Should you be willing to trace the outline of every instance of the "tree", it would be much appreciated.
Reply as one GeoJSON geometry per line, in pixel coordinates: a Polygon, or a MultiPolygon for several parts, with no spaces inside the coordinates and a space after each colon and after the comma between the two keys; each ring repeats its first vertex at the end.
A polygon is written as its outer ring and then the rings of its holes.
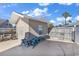
{"type": "Polygon", "coordinates": [[[68,12],[64,12],[62,15],[65,19],[65,24],[66,26],[66,21],[67,17],[71,17],[71,16],[68,12]]]}
{"type": "Polygon", "coordinates": [[[71,23],[73,22],[70,20],[68,20],[69,25],[71,23]]]}
{"type": "Polygon", "coordinates": [[[62,27],[62,24],[57,25],[60,27],[62,27]]]}
{"type": "Polygon", "coordinates": [[[70,20],[67,22],[72,23],[72,21],[70,20]]]}
{"type": "Polygon", "coordinates": [[[48,23],[48,34],[54,26],[52,23],[48,23]]]}

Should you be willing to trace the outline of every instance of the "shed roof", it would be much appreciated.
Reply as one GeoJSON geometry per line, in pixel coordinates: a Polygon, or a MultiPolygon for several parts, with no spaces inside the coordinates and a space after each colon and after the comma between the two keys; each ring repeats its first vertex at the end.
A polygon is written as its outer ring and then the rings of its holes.
{"type": "MultiPolygon", "coordinates": [[[[14,17],[17,15],[18,18],[16,20],[10,19],[11,20],[12,20],[16,23],[17,22],[19,17],[24,18],[26,18],[22,20],[26,21],[26,19],[37,21],[47,23],[49,22],[45,19],[43,18],[37,18],[29,16],[24,14],[13,12],[12,15],[16,15],[14,17]]],[[[13,16],[10,17],[13,18],[13,16]]]]}

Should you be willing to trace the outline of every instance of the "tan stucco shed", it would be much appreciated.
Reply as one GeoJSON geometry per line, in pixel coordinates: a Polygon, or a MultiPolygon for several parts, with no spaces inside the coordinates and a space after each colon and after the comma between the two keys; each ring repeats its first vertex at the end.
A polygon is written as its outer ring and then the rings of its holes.
{"type": "Polygon", "coordinates": [[[31,36],[36,36],[48,34],[48,22],[44,20],[40,19],[36,19],[26,15],[21,14],[14,12],[13,12],[11,16],[10,23],[15,24],[16,24],[16,31],[18,38],[19,41],[22,41],[20,40],[25,38],[24,37],[28,38],[30,36],[31,39],[33,37],[31,36]],[[29,33],[30,33],[30,34],[29,35],[29,33]]]}

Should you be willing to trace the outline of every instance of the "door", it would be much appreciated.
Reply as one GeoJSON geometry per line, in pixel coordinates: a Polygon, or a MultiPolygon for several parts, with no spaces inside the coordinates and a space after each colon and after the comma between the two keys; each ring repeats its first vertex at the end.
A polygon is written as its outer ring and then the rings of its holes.
{"type": "Polygon", "coordinates": [[[76,27],[75,30],[75,42],[79,43],[79,27],[76,27]]]}

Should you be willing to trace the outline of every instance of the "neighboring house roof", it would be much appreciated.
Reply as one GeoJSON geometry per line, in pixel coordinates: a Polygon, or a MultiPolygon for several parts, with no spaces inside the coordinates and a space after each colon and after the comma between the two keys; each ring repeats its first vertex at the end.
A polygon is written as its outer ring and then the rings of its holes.
{"type": "Polygon", "coordinates": [[[44,19],[40,18],[36,18],[29,16],[27,16],[27,15],[14,12],[12,12],[11,19],[10,18],[10,23],[15,24],[18,22],[19,18],[26,18],[22,20],[27,21],[26,19],[37,21],[47,23],[49,22],[44,19]]]}
{"type": "Polygon", "coordinates": [[[13,27],[9,22],[8,20],[0,20],[0,28],[13,28],[13,27]]]}
{"type": "Polygon", "coordinates": [[[0,25],[5,21],[2,19],[0,19],[0,25]]]}

